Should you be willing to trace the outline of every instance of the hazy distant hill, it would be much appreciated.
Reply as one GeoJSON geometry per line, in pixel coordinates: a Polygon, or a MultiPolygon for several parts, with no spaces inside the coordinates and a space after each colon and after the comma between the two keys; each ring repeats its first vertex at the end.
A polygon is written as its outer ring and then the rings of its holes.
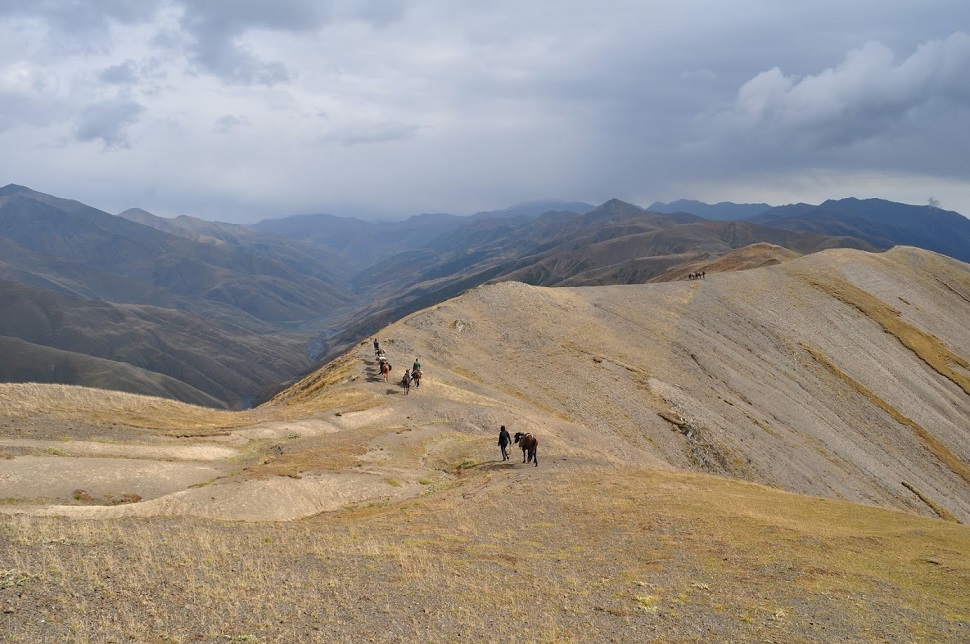
{"type": "MultiPolygon", "coordinates": [[[[0,335],[72,353],[72,368],[53,369],[43,382],[92,383],[90,372],[103,371],[94,381],[111,388],[159,393],[159,384],[120,366],[125,364],[186,383],[184,387],[162,386],[163,390],[186,401],[218,400],[220,405],[238,406],[257,396],[264,388],[301,372],[309,365],[311,335],[295,328],[306,320],[326,316],[349,304],[352,298],[328,269],[324,252],[300,249],[286,241],[241,227],[186,220],[170,227],[176,234],[167,233],[161,219],[146,213],[136,213],[151,226],[12,184],[0,189],[0,277],[5,305],[0,335]],[[82,357],[119,362],[118,368],[107,370],[82,357]]],[[[37,367],[0,353],[8,379],[23,378],[37,367]]],[[[63,354],[55,362],[66,365],[63,354]]]]}
{"type": "Polygon", "coordinates": [[[16,185],[0,189],[0,230],[6,251],[0,259],[0,277],[46,288],[51,288],[85,297],[124,303],[148,304],[179,309],[257,329],[269,330],[265,323],[295,322],[322,315],[346,303],[349,297],[330,284],[292,268],[272,257],[173,235],[72,201],[55,198],[16,185]]]}
{"type": "Polygon", "coordinates": [[[543,200],[517,204],[503,209],[477,212],[469,217],[470,220],[521,217],[536,217],[549,212],[569,212],[581,214],[594,210],[596,205],[584,202],[551,200],[543,200]]]}
{"type": "Polygon", "coordinates": [[[17,338],[0,335],[0,382],[18,383],[69,384],[174,399],[192,404],[210,407],[226,407],[227,401],[207,394],[177,379],[123,362],[93,357],[88,355],[31,343],[17,338]]]}
{"type": "Polygon", "coordinates": [[[346,262],[336,256],[304,243],[257,230],[250,226],[208,221],[183,215],[171,219],[159,217],[144,210],[133,208],[119,213],[119,216],[171,234],[198,242],[222,246],[235,252],[265,256],[280,262],[297,271],[317,278],[330,287],[334,297],[341,298],[348,296],[335,285],[344,284],[349,277],[352,267],[346,262]]]}
{"type": "Polygon", "coordinates": [[[237,326],[204,319],[187,312],[145,305],[115,304],[0,280],[0,338],[16,338],[35,347],[45,347],[62,352],[23,351],[23,345],[0,345],[0,379],[13,382],[26,381],[87,385],[154,395],[169,394],[187,402],[242,407],[266,387],[292,376],[311,364],[305,350],[307,336],[294,335],[257,335],[237,326]],[[130,365],[139,371],[134,377],[133,371],[120,365],[130,365]],[[185,383],[175,387],[170,379],[185,383]],[[111,368],[107,367],[108,360],[116,364],[111,368]]]}
{"type": "Polygon", "coordinates": [[[894,245],[908,245],[928,249],[965,261],[970,261],[970,220],[958,213],[929,206],[916,206],[876,199],[849,199],[829,200],[819,205],[799,204],[775,207],[751,219],[764,225],[795,230],[803,230],[832,235],[850,235],[867,241],[880,248],[888,248],[894,245]]]}
{"type": "Polygon", "coordinates": [[[656,202],[649,206],[648,210],[667,213],[680,212],[685,212],[697,215],[706,219],[728,221],[735,221],[748,219],[770,209],[770,205],[762,203],[752,204],[740,204],[729,202],[720,202],[714,205],[698,201],[682,199],[668,203],[656,202]]]}
{"type": "Polygon", "coordinates": [[[323,214],[298,215],[279,219],[264,220],[253,225],[255,229],[296,240],[300,240],[335,253],[350,265],[362,270],[391,256],[423,248],[437,238],[483,220],[527,220],[552,210],[581,209],[574,212],[585,212],[593,207],[581,202],[541,201],[516,205],[503,210],[477,212],[469,218],[440,213],[416,215],[402,221],[375,222],[323,214]]]}

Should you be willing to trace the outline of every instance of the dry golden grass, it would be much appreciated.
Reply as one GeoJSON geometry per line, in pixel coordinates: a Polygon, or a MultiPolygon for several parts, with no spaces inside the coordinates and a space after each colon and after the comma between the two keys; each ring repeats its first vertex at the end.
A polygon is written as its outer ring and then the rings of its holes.
{"type": "Polygon", "coordinates": [[[834,297],[854,307],[883,327],[886,332],[891,334],[929,366],[961,388],[964,392],[970,395],[970,362],[953,352],[937,338],[902,320],[898,310],[894,309],[878,298],[845,281],[832,278],[826,280],[811,278],[810,282],[834,297]],[[960,370],[954,369],[953,365],[959,366],[960,370]]]}
{"type": "Polygon", "coordinates": [[[0,383],[1,415],[10,419],[35,421],[39,419],[82,423],[92,425],[109,425],[122,424],[127,426],[157,430],[161,432],[212,432],[251,424],[262,417],[262,412],[233,412],[201,407],[166,399],[76,386],[0,383]]]}
{"type": "Polygon", "coordinates": [[[778,492],[764,487],[692,474],[567,468],[538,479],[476,465],[465,469],[459,483],[405,503],[366,505],[287,524],[244,524],[172,519],[94,521],[9,517],[0,522],[0,605],[5,609],[0,622],[9,641],[279,641],[498,641],[579,642],[601,640],[606,634],[618,641],[720,640],[725,641],[960,641],[970,630],[970,528],[901,513],[778,492]]]}

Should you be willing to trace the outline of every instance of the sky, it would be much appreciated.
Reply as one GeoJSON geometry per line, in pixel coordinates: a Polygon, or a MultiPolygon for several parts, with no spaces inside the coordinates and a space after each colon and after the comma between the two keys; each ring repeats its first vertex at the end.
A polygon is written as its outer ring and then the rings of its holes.
{"type": "Polygon", "coordinates": [[[615,198],[642,206],[681,199],[780,205],[854,196],[937,206],[970,216],[970,2],[959,0],[415,0],[0,0],[0,186],[13,183],[116,213],[135,206],[165,217],[187,215],[235,224],[316,212],[388,221],[426,212],[467,214],[545,198],[599,203],[615,198]]]}

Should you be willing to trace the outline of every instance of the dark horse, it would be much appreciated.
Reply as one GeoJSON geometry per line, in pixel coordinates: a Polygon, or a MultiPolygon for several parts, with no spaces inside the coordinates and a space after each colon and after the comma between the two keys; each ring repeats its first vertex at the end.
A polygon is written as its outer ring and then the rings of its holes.
{"type": "Polygon", "coordinates": [[[538,465],[537,453],[538,441],[536,436],[530,433],[517,432],[514,436],[514,443],[518,444],[523,452],[523,463],[534,462],[537,467],[538,465]]]}
{"type": "Polygon", "coordinates": [[[401,383],[407,395],[409,393],[411,377],[410,372],[406,370],[402,379],[401,383]]]}

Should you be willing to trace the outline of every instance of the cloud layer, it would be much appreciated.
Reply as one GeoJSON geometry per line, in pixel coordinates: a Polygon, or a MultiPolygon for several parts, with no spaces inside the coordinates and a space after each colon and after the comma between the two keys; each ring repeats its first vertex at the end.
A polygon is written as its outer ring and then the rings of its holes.
{"type": "Polygon", "coordinates": [[[136,205],[164,215],[189,214],[231,222],[318,211],[392,218],[428,211],[467,213],[545,197],[598,202],[614,197],[640,203],[681,198],[782,203],[852,196],[875,196],[918,204],[937,199],[942,207],[970,213],[970,11],[967,3],[931,0],[924,3],[881,1],[793,3],[613,0],[592,4],[575,0],[475,3],[444,0],[278,0],[80,0],[76,2],[10,0],[0,4],[0,144],[7,153],[0,162],[0,184],[16,182],[116,212],[136,205]]]}

